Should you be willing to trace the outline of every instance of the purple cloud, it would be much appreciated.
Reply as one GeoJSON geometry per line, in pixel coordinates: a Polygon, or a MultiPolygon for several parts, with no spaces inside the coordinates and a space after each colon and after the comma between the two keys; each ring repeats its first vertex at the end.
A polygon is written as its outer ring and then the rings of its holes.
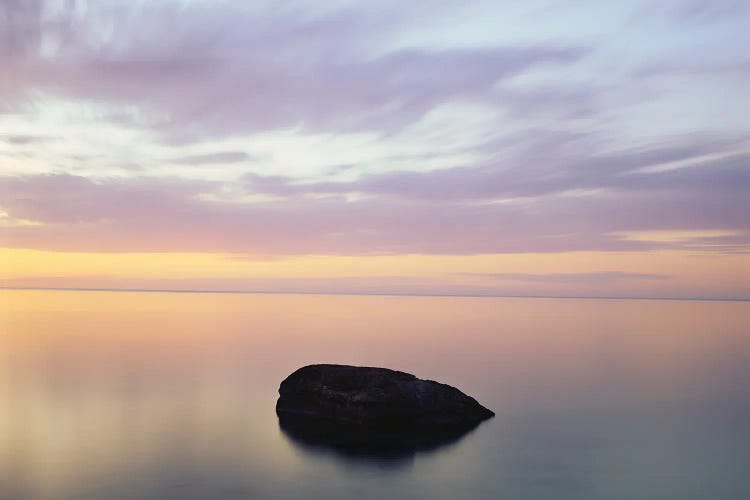
{"type": "Polygon", "coordinates": [[[4,3],[5,16],[0,16],[8,41],[0,62],[10,69],[10,78],[0,95],[38,88],[73,97],[93,98],[143,106],[161,116],[150,123],[155,127],[190,135],[232,133],[302,125],[309,129],[338,130],[391,130],[411,123],[439,104],[457,98],[490,102],[497,97],[493,89],[498,82],[540,64],[568,63],[580,59],[587,51],[581,48],[538,45],[484,48],[404,49],[378,54],[376,41],[398,26],[397,16],[386,7],[378,15],[360,8],[317,14],[301,11],[282,15],[269,11],[256,13],[236,2],[219,9],[196,5],[184,8],[172,3],[143,5],[137,9],[111,2],[89,6],[81,20],[75,9],[61,11],[53,23],[44,19],[43,1],[35,0],[26,5],[16,2],[4,3]],[[108,19],[115,29],[108,41],[90,42],[99,35],[85,28],[108,19]],[[55,58],[41,56],[44,38],[57,41],[55,58]]]}
{"type": "Polygon", "coordinates": [[[34,135],[26,134],[11,134],[9,135],[0,135],[0,140],[3,140],[12,145],[17,146],[22,146],[43,143],[52,140],[52,138],[45,136],[34,135]]]}
{"type": "MultiPolygon", "coordinates": [[[[712,67],[685,50],[677,54],[665,40],[653,44],[659,60],[655,66],[636,45],[620,53],[590,34],[564,37],[551,33],[496,36],[475,18],[481,37],[442,31],[423,43],[419,29],[433,20],[422,4],[385,3],[374,9],[363,3],[334,8],[293,3],[282,9],[252,7],[248,2],[139,2],[72,2],[55,9],[42,0],[1,2],[0,119],[20,127],[3,135],[0,154],[13,160],[15,171],[48,171],[51,175],[0,176],[0,237],[7,246],[69,250],[134,251],[198,251],[266,254],[476,253],[679,248],[745,251],[750,241],[750,160],[743,102],[718,99],[738,85],[695,90],[659,86],[658,71],[693,73],[691,69],[731,68],[716,77],[746,69],[734,46],[712,31],[714,46],[730,47],[712,67]],[[283,133],[285,142],[300,137],[299,149],[285,159],[245,153],[242,140],[262,151],[264,132],[283,133]],[[302,158],[311,135],[342,149],[341,159],[331,155],[331,167],[284,165],[302,158]],[[727,235],[669,241],[632,241],[618,232],[723,230],[727,235]],[[29,129],[42,136],[46,111],[52,115],[50,129],[61,134],[48,149],[29,129]],[[88,113],[84,128],[67,127],[66,112],[77,106],[88,113]],[[354,131],[367,138],[360,165],[347,139],[354,131]],[[252,171],[232,181],[206,181],[192,176],[230,179],[246,162],[252,171]],[[112,128],[92,142],[86,134],[101,123],[112,128]],[[184,145],[193,140],[213,144],[198,155],[184,145]],[[126,141],[109,156],[109,132],[126,141]],[[703,93],[730,108],[725,118],[703,93]],[[173,179],[153,176],[163,172],[178,173],[173,179]],[[277,168],[261,170],[266,159],[277,168]],[[663,130],[674,125],[677,137],[663,130]],[[308,168],[317,174],[302,179],[308,168]]],[[[678,18],[710,19],[742,10],[738,3],[690,1],[678,18]]],[[[623,26],[623,40],[631,42],[643,34],[623,26]]]]}
{"type": "Polygon", "coordinates": [[[652,148],[572,158],[556,153],[525,155],[514,160],[468,167],[458,167],[426,172],[402,171],[365,175],[355,181],[345,182],[304,182],[278,176],[264,176],[249,173],[242,179],[250,192],[284,196],[308,194],[338,194],[354,192],[382,196],[429,200],[475,201],[499,198],[532,197],[557,194],[573,190],[606,189],[624,191],[660,191],[716,190],[725,194],[750,191],[750,154],[736,154],[716,159],[708,156],[727,151],[726,142],[694,141],[690,144],[660,145],[652,148]],[[688,166],[654,171],[643,170],[683,161],[693,162],[688,166]]]}
{"type": "Polygon", "coordinates": [[[680,0],[674,4],[674,12],[677,18],[687,21],[696,22],[706,22],[729,17],[734,17],[744,15],[750,13],[750,5],[744,0],[680,0]]]}
{"type": "Polygon", "coordinates": [[[226,151],[222,152],[199,154],[175,158],[170,161],[191,165],[214,164],[240,163],[254,160],[254,157],[242,151],[226,151]]]}
{"type": "Polygon", "coordinates": [[[8,226],[0,228],[0,235],[7,246],[69,250],[110,251],[198,251],[278,255],[319,253],[326,254],[417,253],[454,254],[591,250],[639,250],[659,248],[687,248],[714,244],[713,250],[736,250],[750,244],[750,199],[741,191],[717,197],[710,192],[665,194],[659,191],[614,193],[606,196],[544,197],[533,203],[486,204],[370,198],[355,201],[294,197],[272,202],[254,203],[229,203],[208,201],[204,195],[217,191],[219,183],[138,179],[132,180],[112,179],[95,183],[87,179],[70,176],[35,176],[0,179],[0,191],[9,217],[41,222],[38,226],[8,226]],[[615,232],[657,230],[715,230],[720,228],[736,233],[732,241],[683,241],[673,242],[635,241],[616,236],[615,232]]]}
{"type": "Polygon", "coordinates": [[[540,283],[566,283],[589,284],[609,284],[629,280],[664,280],[670,278],[670,275],[660,274],[638,273],[630,273],[614,271],[607,272],[573,273],[550,273],[542,274],[520,273],[462,273],[461,276],[468,276],[485,278],[502,281],[518,281],[540,283]]]}

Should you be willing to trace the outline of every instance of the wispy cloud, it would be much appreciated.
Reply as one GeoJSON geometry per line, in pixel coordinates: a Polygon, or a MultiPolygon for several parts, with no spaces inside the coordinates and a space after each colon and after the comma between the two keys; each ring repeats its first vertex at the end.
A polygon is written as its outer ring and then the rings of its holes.
{"type": "MultiPolygon", "coordinates": [[[[0,241],[4,247],[111,252],[209,252],[272,256],[312,254],[357,255],[613,252],[676,250],[722,255],[745,253],[750,245],[750,103],[746,97],[750,14],[745,2],[730,0],[656,3],[644,0],[611,3],[583,0],[561,7],[559,2],[410,2],[288,2],[282,7],[270,2],[164,0],[160,2],[0,0],[0,183],[0,241]],[[685,236],[675,239],[633,238],[633,234],[671,232],[685,236]]],[[[577,282],[652,285],[661,280],[613,270],[576,276],[577,282]]],[[[504,281],[541,284],[572,278],[562,272],[542,276],[504,274],[504,281]]]]}
{"type": "Polygon", "coordinates": [[[245,152],[239,151],[225,151],[222,152],[198,154],[174,158],[170,161],[177,163],[182,163],[192,165],[215,164],[238,163],[255,160],[252,156],[245,152]]]}
{"type": "MultiPolygon", "coordinates": [[[[223,188],[218,182],[142,178],[93,181],[63,174],[0,179],[0,193],[10,217],[40,222],[38,226],[0,229],[9,246],[55,249],[189,251],[205,251],[294,254],[318,253],[335,254],[390,253],[457,253],[552,252],[578,250],[635,250],[678,247],[689,242],[632,240],[619,233],[642,230],[735,228],[733,245],[750,243],[750,201],[742,189],[717,198],[710,191],[664,194],[660,191],[635,194],[628,192],[598,196],[571,196],[545,197],[529,205],[525,202],[481,204],[384,198],[379,197],[350,200],[292,196],[272,201],[223,203],[204,196],[223,188]]],[[[274,187],[276,194],[284,195],[283,188],[274,187]]]]}
{"type": "Polygon", "coordinates": [[[571,273],[553,273],[541,274],[519,273],[463,273],[464,276],[468,276],[484,278],[501,281],[518,281],[540,283],[596,284],[609,284],[629,280],[664,280],[669,278],[669,275],[662,274],[630,273],[615,271],[607,272],[571,273]]]}
{"type": "Polygon", "coordinates": [[[673,11],[677,18],[693,22],[708,22],[750,14],[750,7],[747,2],[740,0],[682,0],[674,3],[673,11]]]}
{"type": "Polygon", "coordinates": [[[750,154],[737,154],[715,158],[705,158],[714,154],[724,154],[727,150],[727,144],[698,143],[694,140],[691,144],[671,146],[664,145],[632,151],[625,151],[578,158],[547,153],[469,167],[463,166],[426,172],[402,171],[368,174],[349,182],[305,182],[280,176],[246,175],[244,180],[248,189],[255,192],[280,195],[346,193],[350,192],[435,200],[483,200],[507,197],[533,197],[556,194],[573,190],[609,189],[630,191],[681,190],[706,190],[717,189],[729,191],[750,189],[750,154]],[[690,162],[688,166],[650,171],[646,169],[669,165],[676,162],[690,162]]]}
{"type": "Polygon", "coordinates": [[[0,140],[4,141],[12,145],[16,146],[20,146],[31,145],[46,142],[53,139],[45,136],[30,135],[16,134],[1,136],[0,134],[0,140]]]}
{"type": "Polygon", "coordinates": [[[382,30],[397,28],[392,10],[387,6],[378,14],[354,7],[334,12],[305,10],[300,6],[283,15],[268,8],[254,9],[239,2],[222,4],[221,9],[202,4],[187,7],[177,2],[143,4],[130,8],[116,2],[91,3],[80,9],[56,10],[52,20],[47,19],[51,9],[41,1],[32,0],[27,7],[15,2],[5,3],[6,50],[2,64],[12,69],[5,93],[18,93],[31,88],[52,90],[71,96],[85,96],[150,107],[166,118],[152,125],[185,133],[213,134],[247,132],[301,124],[312,129],[339,130],[366,129],[385,130],[405,126],[446,100],[461,98],[488,101],[497,82],[539,64],[570,63],[586,53],[582,48],[543,44],[514,46],[445,49],[415,48],[382,51],[382,30]],[[108,22],[113,31],[105,36],[96,27],[108,22]],[[166,24],[172,26],[168,33],[163,32],[166,24]],[[139,36],[131,36],[135,25],[139,36]]]}

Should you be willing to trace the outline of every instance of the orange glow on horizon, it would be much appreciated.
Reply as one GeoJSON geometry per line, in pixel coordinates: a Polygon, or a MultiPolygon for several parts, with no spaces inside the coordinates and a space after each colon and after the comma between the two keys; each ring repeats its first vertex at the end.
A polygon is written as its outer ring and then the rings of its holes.
{"type": "Polygon", "coordinates": [[[452,286],[499,287],[504,290],[511,288],[519,293],[575,293],[579,291],[598,293],[625,293],[645,296],[664,294],[683,296],[714,294],[721,296],[732,294],[740,297],[749,295],[750,256],[742,254],[721,254],[678,251],[638,252],[586,252],[462,255],[389,255],[355,256],[305,255],[266,259],[227,254],[193,253],[92,253],[60,252],[0,248],[0,276],[3,286],[106,287],[179,288],[222,289],[221,280],[231,280],[244,289],[279,281],[296,290],[325,281],[347,280],[350,287],[357,287],[357,280],[410,278],[422,281],[421,292],[450,293],[452,286]],[[575,283],[575,276],[619,272],[627,275],[663,277],[659,279],[617,280],[623,283],[604,283],[590,290],[575,283]],[[544,275],[553,275],[558,278],[570,275],[573,279],[551,284],[544,283],[544,275]],[[540,277],[532,283],[525,282],[525,276],[540,277]],[[245,283],[240,280],[261,280],[245,283]]]}

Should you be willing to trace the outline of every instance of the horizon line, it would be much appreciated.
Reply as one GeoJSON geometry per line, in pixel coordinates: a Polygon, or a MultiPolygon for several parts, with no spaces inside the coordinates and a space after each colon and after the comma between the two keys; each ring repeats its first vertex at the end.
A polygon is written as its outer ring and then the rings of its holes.
{"type": "Polygon", "coordinates": [[[750,302],[750,298],[693,297],[614,296],[574,295],[546,295],[455,293],[380,292],[346,291],[342,292],[328,291],[291,291],[263,290],[221,290],[199,289],[159,289],[76,287],[45,287],[23,286],[0,286],[0,290],[55,291],[104,292],[141,293],[182,293],[205,294],[239,294],[272,295],[315,295],[352,296],[436,297],[477,298],[517,298],[540,299],[578,299],[601,300],[641,300],[684,301],[733,302],[750,302]]]}

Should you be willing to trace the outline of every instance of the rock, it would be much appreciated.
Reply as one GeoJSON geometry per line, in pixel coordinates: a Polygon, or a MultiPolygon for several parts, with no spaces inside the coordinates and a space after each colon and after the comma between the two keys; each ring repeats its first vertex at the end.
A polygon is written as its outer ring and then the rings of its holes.
{"type": "Polygon", "coordinates": [[[454,387],[433,381],[420,379],[410,374],[383,368],[322,364],[306,366],[289,375],[280,385],[276,411],[284,428],[297,428],[318,424],[324,427],[332,425],[342,435],[364,428],[372,430],[397,430],[419,429],[421,435],[427,432],[457,434],[474,427],[484,420],[493,417],[494,413],[454,387]]]}

